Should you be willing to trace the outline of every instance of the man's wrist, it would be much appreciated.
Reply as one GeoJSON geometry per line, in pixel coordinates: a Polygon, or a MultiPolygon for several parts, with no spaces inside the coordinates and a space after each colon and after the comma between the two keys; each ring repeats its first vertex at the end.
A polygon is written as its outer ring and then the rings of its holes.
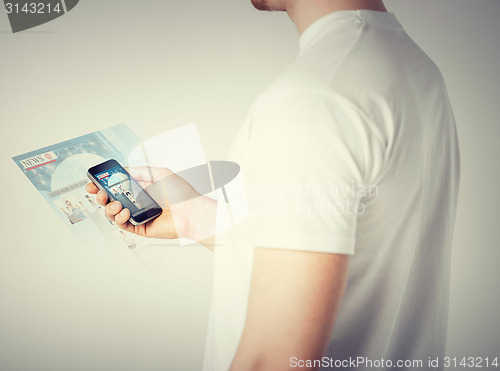
{"type": "Polygon", "coordinates": [[[199,196],[197,198],[187,201],[190,211],[187,218],[179,230],[179,237],[184,237],[198,242],[213,251],[217,210],[217,201],[205,196],[199,196]]]}

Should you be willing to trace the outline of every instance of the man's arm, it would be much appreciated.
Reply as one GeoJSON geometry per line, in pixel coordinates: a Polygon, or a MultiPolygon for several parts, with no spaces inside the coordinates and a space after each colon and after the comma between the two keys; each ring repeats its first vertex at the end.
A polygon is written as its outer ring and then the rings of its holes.
{"type": "Polygon", "coordinates": [[[297,360],[320,359],[326,350],[335,319],[345,288],[348,263],[348,255],[261,248],[256,247],[247,315],[244,331],[235,357],[230,369],[235,371],[254,370],[287,370],[291,368],[290,357],[297,357],[297,360]]]}
{"type": "Polygon", "coordinates": [[[198,193],[190,183],[168,169],[164,168],[136,167],[127,169],[131,175],[141,186],[149,191],[156,187],[160,196],[155,199],[163,207],[163,213],[157,218],[144,224],[137,226],[130,223],[130,211],[122,206],[119,201],[110,202],[106,193],[98,189],[94,183],[87,183],[86,190],[92,194],[96,194],[98,203],[105,207],[105,213],[108,218],[116,223],[121,229],[144,237],[153,238],[175,239],[182,237],[194,240],[213,251],[216,220],[217,202],[198,193]]]}

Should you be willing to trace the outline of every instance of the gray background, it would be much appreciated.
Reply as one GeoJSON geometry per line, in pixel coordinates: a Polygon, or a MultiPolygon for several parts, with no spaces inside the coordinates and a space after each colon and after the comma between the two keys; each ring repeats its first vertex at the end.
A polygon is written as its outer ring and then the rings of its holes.
{"type": "MultiPolygon", "coordinates": [[[[2,131],[0,154],[2,209],[0,264],[0,366],[1,370],[198,370],[201,365],[211,289],[211,254],[198,246],[179,247],[169,242],[155,248],[163,263],[160,272],[148,273],[133,258],[116,260],[102,252],[80,244],[14,164],[10,157],[118,123],[128,123],[143,139],[191,122],[197,122],[208,159],[222,159],[237,127],[244,119],[253,100],[293,58],[297,50],[297,32],[285,14],[265,14],[254,11],[248,0],[188,1],[166,1],[83,0],[68,14],[42,26],[12,35],[5,12],[0,13],[0,120],[2,131]]],[[[385,2],[413,37],[436,62],[445,76],[457,120],[462,154],[462,178],[453,257],[448,349],[449,356],[499,356],[500,332],[499,309],[500,258],[498,218],[498,184],[500,79],[499,74],[500,0],[423,0],[415,1],[393,0],[385,2]]]]}

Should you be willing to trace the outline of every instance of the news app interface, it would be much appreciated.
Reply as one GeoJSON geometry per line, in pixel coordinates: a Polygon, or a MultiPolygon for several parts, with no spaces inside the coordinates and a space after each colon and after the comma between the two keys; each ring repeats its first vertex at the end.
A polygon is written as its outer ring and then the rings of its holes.
{"type": "Polygon", "coordinates": [[[138,213],[157,205],[154,201],[130,176],[122,167],[117,166],[95,175],[98,180],[116,199],[122,203],[123,207],[129,209],[132,216],[137,215],[138,213]]]}

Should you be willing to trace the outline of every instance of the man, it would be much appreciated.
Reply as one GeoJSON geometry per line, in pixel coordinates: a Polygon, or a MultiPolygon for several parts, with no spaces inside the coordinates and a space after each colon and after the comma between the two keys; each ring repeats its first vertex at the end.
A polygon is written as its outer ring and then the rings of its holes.
{"type": "MultiPolygon", "coordinates": [[[[412,41],[392,14],[387,13],[381,0],[252,0],[253,5],[260,10],[286,11],[300,32],[300,52],[295,61],[256,102],[232,146],[231,159],[241,165],[249,195],[250,216],[230,231],[226,241],[215,246],[213,302],[204,367],[208,370],[283,370],[293,368],[421,369],[429,366],[429,360],[444,356],[447,316],[450,253],[458,189],[459,158],[455,124],[442,77],[436,66],[412,41]]],[[[188,236],[196,227],[194,213],[172,210],[145,227],[136,228],[127,222],[129,213],[116,203],[109,203],[105,212],[124,229],[151,237],[176,237],[168,225],[177,214],[177,235],[188,236]]],[[[210,201],[200,199],[200,210],[210,208],[210,201]]],[[[108,198],[100,191],[99,202],[106,205],[108,198]]],[[[88,190],[94,194],[98,190],[89,184],[88,190]]]]}

